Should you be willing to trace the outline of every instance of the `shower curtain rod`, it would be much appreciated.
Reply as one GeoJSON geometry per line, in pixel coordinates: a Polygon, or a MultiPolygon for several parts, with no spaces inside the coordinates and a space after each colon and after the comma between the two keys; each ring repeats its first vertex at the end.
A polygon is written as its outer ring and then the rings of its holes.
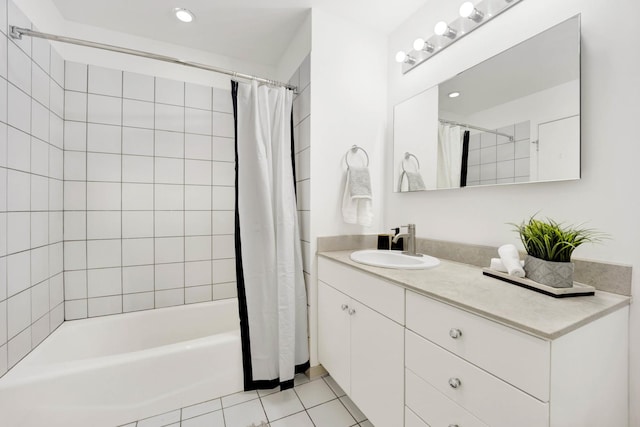
{"type": "Polygon", "coordinates": [[[182,60],[173,57],[132,49],[106,44],[62,36],[39,32],[25,28],[14,26],[10,26],[10,36],[15,39],[22,39],[22,35],[45,39],[53,41],[100,49],[120,53],[137,56],[181,65],[205,70],[227,75],[237,78],[252,80],[271,85],[284,87],[297,92],[296,86],[274,80],[229,70],[204,64],[182,60]]]}
{"type": "Polygon", "coordinates": [[[501,136],[507,137],[511,143],[514,141],[514,137],[511,135],[484,128],[467,124],[443,119],[439,119],[440,123],[448,124],[467,128],[477,130],[484,132],[491,133],[501,136]]]}

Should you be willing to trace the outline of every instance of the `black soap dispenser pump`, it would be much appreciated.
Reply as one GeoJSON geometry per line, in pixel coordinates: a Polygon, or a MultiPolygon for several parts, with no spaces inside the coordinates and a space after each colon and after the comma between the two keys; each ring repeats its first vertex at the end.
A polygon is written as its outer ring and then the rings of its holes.
{"type": "MultiPolygon", "coordinates": [[[[391,250],[396,250],[403,251],[404,249],[404,237],[400,237],[395,243],[392,238],[391,245],[391,250]]],[[[398,226],[397,228],[393,228],[390,230],[394,231],[394,237],[398,235],[400,233],[400,229],[398,226]]]]}

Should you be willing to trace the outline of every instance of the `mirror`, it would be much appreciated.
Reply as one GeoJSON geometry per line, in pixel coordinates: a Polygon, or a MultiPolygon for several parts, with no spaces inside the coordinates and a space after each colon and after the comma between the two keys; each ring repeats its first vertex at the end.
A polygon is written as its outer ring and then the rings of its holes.
{"type": "Polygon", "coordinates": [[[395,106],[394,111],[394,191],[417,191],[490,185],[580,179],[580,16],[577,15],[395,106]]]}

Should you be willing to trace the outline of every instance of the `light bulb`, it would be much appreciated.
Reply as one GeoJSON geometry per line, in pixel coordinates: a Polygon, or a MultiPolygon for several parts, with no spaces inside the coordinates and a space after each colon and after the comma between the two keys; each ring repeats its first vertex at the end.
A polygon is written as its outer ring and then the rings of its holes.
{"type": "Polygon", "coordinates": [[[176,18],[183,22],[188,23],[192,22],[194,18],[194,16],[189,10],[181,8],[175,8],[174,11],[176,18]]]}
{"type": "Polygon", "coordinates": [[[460,6],[459,12],[460,16],[464,18],[468,18],[476,22],[480,22],[484,18],[484,14],[475,8],[475,7],[471,1],[467,1],[460,6]]]}
{"type": "Polygon", "coordinates": [[[452,98],[456,98],[456,97],[460,96],[460,93],[458,92],[452,92],[448,94],[448,97],[452,98]]]}
{"type": "Polygon", "coordinates": [[[398,51],[395,57],[396,62],[401,63],[405,62],[406,57],[407,59],[407,54],[403,51],[398,51]]]}
{"type": "Polygon", "coordinates": [[[446,22],[444,21],[440,21],[435,25],[434,29],[434,33],[439,36],[442,36],[447,37],[452,39],[456,37],[457,33],[454,29],[450,28],[446,22]]]}
{"type": "Polygon", "coordinates": [[[420,51],[433,52],[435,47],[421,38],[419,38],[414,41],[414,42],[413,46],[415,51],[420,51]]]}

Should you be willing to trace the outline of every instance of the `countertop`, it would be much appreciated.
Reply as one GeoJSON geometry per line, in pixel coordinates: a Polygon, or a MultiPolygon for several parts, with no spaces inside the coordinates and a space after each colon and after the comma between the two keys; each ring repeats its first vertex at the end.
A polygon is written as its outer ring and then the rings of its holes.
{"type": "Polygon", "coordinates": [[[632,298],[616,294],[599,291],[593,296],[587,296],[558,299],[515,286],[483,275],[482,268],[441,259],[441,264],[433,269],[421,270],[407,270],[380,268],[356,263],[349,258],[353,250],[348,251],[320,252],[319,256],[347,265],[418,293],[541,338],[551,340],[558,338],[580,327],[630,304],[632,298]]]}

